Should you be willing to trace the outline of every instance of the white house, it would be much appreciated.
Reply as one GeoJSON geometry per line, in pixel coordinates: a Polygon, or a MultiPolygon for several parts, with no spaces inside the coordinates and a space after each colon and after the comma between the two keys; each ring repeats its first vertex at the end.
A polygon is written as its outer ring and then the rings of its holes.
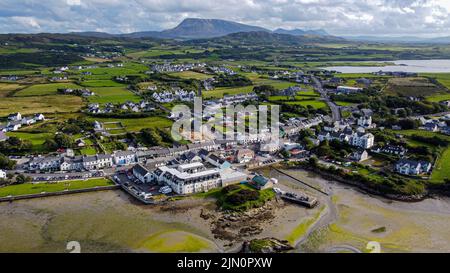
{"type": "Polygon", "coordinates": [[[338,86],[337,88],[337,92],[342,93],[354,93],[359,92],[363,90],[364,89],[356,87],[342,86],[338,86]]]}
{"type": "Polygon", "coordinates": [[[6,172],[0,169],[0,179],[6,179],[6,172]]]}
{"type": "Polygon", "coordinates": [[[87,170],[101,169],[111,167],[113,166],[113,163],[112,156],[108,154],[98,154],[100,155],[91,156],[87,156],[83,157],[83,167],[87,170]]]}
{"type": "Polygon", "coordinates": [[[418,175],[422,173],[426,173],[430,172],[431,168],[432,167],[430,163],[425,161],[418,161],[406,159],[401,159],[396,163],[395,167],[395,171],[401,174],[408,175],[418,175]]]}
{"type": "Polygon", "coordinates": [[[136,155],[134,152],[130,151],[118,151],[114,153],[114,160],[115,164],[120,165],[128,165],[132,164],[136,162],[136,155]]]}
{"type": "Polygon", "coordinates": [[[18,112],[18,113],[11,114],[8,116],[8,120],[13,121],[20,121],[22,119],[22,115],[18,112]]]}
{"type": "Polygon", "coordinates": [[[150,182],[152,178],[152,174],[143,166],[140,164],[136,164],[132,169],[133,175],[142,182],[145,183],[150,182]]]}
{"type": "Polygon", "coordinates": [[[194,163],[190,164],[180,165],[176,168],[166,167],[168,166],[162,166],[156,169],[152,174],[152,180],[155,180],[160,183],[164,183],[170,186],[173,190],[175,192],[179,194],[188,194],[208,191],[214,188],[221,187],[222,184],[219,170],[215,169],[206,169],[203,164],[194,163]]]}
{"type": "Polygon", "coordinates": [[[37,121],[44,121],[45,120],[45,116],[42,114],[35,114],[34,119],[37,121]]]}
{"type": "Polygon", "coordinates": [[[374,142],[375,138],[373,134],[369,133],[358,132],[354,134],[353,134],[350,140],[350,144],[353,146],[362,148],[363,149],[369,149],[374,146],[374,142]]]}

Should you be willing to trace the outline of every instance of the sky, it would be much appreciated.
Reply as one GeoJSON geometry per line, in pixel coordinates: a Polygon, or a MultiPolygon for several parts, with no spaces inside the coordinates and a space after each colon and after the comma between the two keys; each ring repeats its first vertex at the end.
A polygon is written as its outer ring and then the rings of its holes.
{"type": "Polygon", "coordinates": [[[127,33],[139,31],[160,30],[174,27],[186,18],[224,19],[274,29],[281,27],[289,29],[297,28],[308,29],[324,29],[334,35],[348,36],[363,35],[390,36],[409,36],[432,37],[450,35],[450,0],[0,0],[0,33],[21,33],[95,31],[114,33],[127,33]]]}

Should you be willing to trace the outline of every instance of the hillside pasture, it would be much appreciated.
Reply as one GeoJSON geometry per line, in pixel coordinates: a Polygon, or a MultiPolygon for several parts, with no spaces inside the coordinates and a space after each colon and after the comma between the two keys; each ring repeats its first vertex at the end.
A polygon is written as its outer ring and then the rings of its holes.
{"type": "Polygon", "coordinates": [[[136,102],[140,102],[141,98],[125,88],[126,87],[95,87],[89,89],[95,93],[95,95],[88,98],[89,102],[92,103],[106,104],[107,103],[123,103],[129,101],[136,102]]]}
{"type": "Polygon", "coordinates": [[[79,89],[83,87],[76,84],[69,82],[67,83],[60,83],[42,84],[38,84],[32,85],[26,88],[25,88],[14,94],[14,96],[22,97],[29,96],[36,96],[53,95],[57,94],[57,90],[61,88],[79,89]]]}
{"type": "Polygon", "coordinates": [[[7,97],[1,99],[2,103],[0,106],[0,116],[3,117],[15,112],[19,112],[26,115],[29,114],[41,113],[68,112],[75,112],[79,111],[83,104],[82,98],[74,96],[62,95],[49,95],[51,96],[27,97],[7,97]]]}

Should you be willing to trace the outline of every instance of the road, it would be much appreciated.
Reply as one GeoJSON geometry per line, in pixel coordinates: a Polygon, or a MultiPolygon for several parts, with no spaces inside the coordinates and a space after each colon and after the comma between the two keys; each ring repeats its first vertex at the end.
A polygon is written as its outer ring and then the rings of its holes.
{"type": "Polygon", "coordinates": [[[330,108],[332,112],[332,117],[334,121],[339,121],[341,120],[341,116],[340,107],[337,105],[332,101],[330,99],[327,93],[323,88],[322,84],[319,79],[315,78],[317,77],[312,76],[312,80],[313,80],[315,86],[315,90],[320,94],[323,99],[327,104],[330,108]]]}

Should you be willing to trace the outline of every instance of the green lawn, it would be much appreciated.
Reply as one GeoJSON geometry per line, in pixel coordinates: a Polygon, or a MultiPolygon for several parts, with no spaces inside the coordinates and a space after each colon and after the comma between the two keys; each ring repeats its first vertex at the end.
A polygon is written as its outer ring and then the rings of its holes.
{"type": "Polygon", "coordinates": [[[353,103],[341,101],[335,101],[334,103],[339,106],[345,106],[343,107],[350,106],[354,105],[354,103],[353,103]]]}
{"type": "Polygon", "coordinates": [[[217,203],[223,210],[244,211],[249,209],[263,206],[267,202],[275,197],[275,192],[271,189],[257,190],[253,188],[248,185],[242,184],[228,186],[236,188],[228,192],[224,192],[225,188],[209,191],[211,192],[195,195],[198,197],[213,197],[217,199],[217,203]],[[258,198],[255,200],[249,200],[239,204],[234,204],[227,201],[229,197],[237,194],[243,190],[247,190],[254,191],[258,192],[258,198]]]}
{"type": "Polygon", "coordinates": [[[204,91],[202,95],[203,95],[203,98],[223,98],[225,94],[226,95],[234,95],[238,94],[249,93],[253,91],[253,86],[245,86],[245,87],[217,88],[211,91],[204,91]]]}
{"type": "Polygon", "coordinates": [[[7,135],[11,137],[17,137],[24,140],[30,140],[32,144],[32,148],[33,152],[41,152],[46,150],[43,145],[46,139],[48,139],[53,138],[53,134],[49,133],[35,133],[15,132],[8,132],[7,135]]]}
{"type": "Polygon", "coordinates": [[[182,71],[184,72],[180,72],[170,73],[170,75],[178,77],[185,79],[193,79],[202,80],[210,78],[211,78],[215,75],[209,75],[192,71],[182,71]]]}
{"type": "Polygon", "coordinates": [[[294,105],[300,105],[306,107],[309,105],[316,109],[318,109],[322,108],[327,107],[326,103],[322,102],[324,101],[312,100],[306,100],[302,101],[293,101],[287,102],[287,104],[294,105]]]}
{"type": "MultiPolygon", "coordinates": [[[[125,119],[107,118],[91,118],[92,120],[96,120],[100,122],[116,122],[120,121],[128,132],[137,132],[145,128],[151,128],[160,129],[167,128],[171,126],[173,122],[167,118],[159,117],[148,117],[146,118],[125,119]]],[[[117,132],[112,131],[116,134],[117,132]]]]}
{"type": "Polygon", "coordinates": [[[450,100],[450,94],[435,94],[437,95],[433,95],[426,98],[427,101],[434,102],[439,102],[443,101],[450,100]]]}
{"type": "Polygon", "coordinates": [[[124,87],[95,87],[89,89],[95,93],[95,95],[88,98],[90,103],[98,103],[102,104],[111,103],[123,103],[127,101],[138,102],[142,99],[124,87]]]}
{"type": "Polygon", "coordinates": [[[37,184],[28,183],[17,185],[13,185],[0,188],[0,197],[5,197],[11,195],[16,196],[41,193],[42,192],[57,192],[67,190],[65,189],[72,190],[83,189],[104,186],[109,186],[114,184],[111,180],[103,178],[98,179],[84,180],[70,181],[47,183],[35,183],[37,184]]]}
{"type": "Polygon", "coordinates": [[[442,154],[439,159],[432,173],[431,178],[431,182],[440,183],[442,183],[446,178],[450,180],[450,148],[447,148],[442,154]]]}
{"type": "Polygon", "coordinates": [[[81,84],[85,87],[89,88],[92,87],[124,87],[124,85],[120,83],[116,82],[112,80],[106,79],[108,80],[90,80],[84,81],[79,84],[81,84]]]}
{"type": "Polygon", "coordinates": [[[57,94],[57,89],[62,88],[66,88],[77,89],[81,88],[80,86],[73,83],[67,82],[69,83],[60,83],[44,84],[40,84],[32,85],[26,88],[19,91],[14,95],[17,96],[36,96],[49,95],[53,95],[57,94]]]}

